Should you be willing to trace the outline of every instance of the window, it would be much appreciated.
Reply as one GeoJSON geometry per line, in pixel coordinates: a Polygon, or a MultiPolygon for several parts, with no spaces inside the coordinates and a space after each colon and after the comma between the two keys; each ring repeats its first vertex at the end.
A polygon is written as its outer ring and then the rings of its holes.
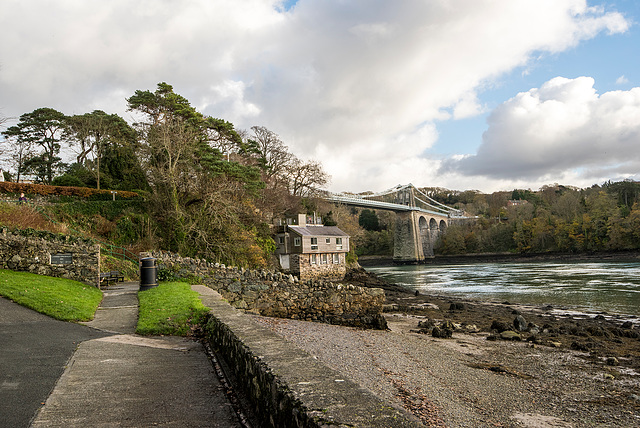
{"type": "Polygon", "coordinates": [[[342,238],[336,238],[336,248],[340,250],[344,249],[343,248],[342,242],[342,238]]]}
{"type": "Polygon", "coordinates": [[[339,264],[340,262],[340,255],[338,253],[334,253],[333,256],[333,264],[339,264]]]}
{"type": "Polygon", "coordinates": [[[328,264],[328,261],[327,254],[322,254],[321,257],[321,264],[328,264]]]}
{"type": "Polygon", "coordinates": [[[310,258],[311,265],[312,264],[317,264],[317,254],[312,254],[310,258]]]}
{"type": "Polygon", "coordinates": [[[295,246],[299,247],[301,244],[301,238],[299,237],[295,237],[294,240],[294,246],[295,246]]]}
{"type": "Polygon", "coordinates": [[[330,244],[331,239],[330,238],[326,238],[325,242],[327,243],[325,244],[330,244]]]}
{"type": "Polygon", "coordinates": [[[311,238],[311,250],[317,250],[318,248],[318,238],[311,238]]]}
{"type": "Polygon", "coordinates": [[[284,245],[285,240],[284,236],[279,236],[278,239],[280,245],[284,245]]]}

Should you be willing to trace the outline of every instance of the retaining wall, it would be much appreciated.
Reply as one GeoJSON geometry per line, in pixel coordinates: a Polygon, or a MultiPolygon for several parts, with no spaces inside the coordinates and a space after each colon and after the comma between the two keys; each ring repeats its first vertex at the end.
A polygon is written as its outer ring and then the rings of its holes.
{"type": "Polygon", "coordinates": [[[0,235],[0,267],[16,271],[24,271],[36,274],[70,279],[82,282],[89,285],[97,286],[99,274],[100,246],[92,241],[43,231],[23,230],[13,232],[3,229],[0,235]]]}
{"type": "Polygon", "coordinates": [[[368,288],[350,285],[316,280],[299,281],[296,277],[275,271],[238,269],[210,263],[200,259],[184,258],[166,252],[154,252],[149,255],[156,258],[159,266],[159,276],[174,274],[178,277],[196,276],[206,285],[217,291],[236,308],[260,315],[323,322],[351,326],[382,329],[386,328],[386,322],[381,313],[385,299],[384,290],[377,288],[368,288]]]}
{"type": "Polygon", "coordinates": [[[217,354],[222,357],[253,405],[257,416],[265,427],[289,428],[328,427],[416,428],[422,426],[417,419],[403,410],[392,407],[368,391],[323,364],[306,352],[295,347],[281,337],[250,319],[247,315],[230,306],[214,291],[204,286],[193,286],[201,295],[203,303],[211,309],[210,318],[205,328],[208,341],[217,354]]]}

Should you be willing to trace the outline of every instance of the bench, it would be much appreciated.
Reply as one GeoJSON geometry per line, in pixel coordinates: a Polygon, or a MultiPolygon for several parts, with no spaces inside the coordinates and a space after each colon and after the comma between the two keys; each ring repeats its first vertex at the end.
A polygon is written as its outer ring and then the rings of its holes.
{"type": "Polygon", "coordinates": [[[113,271],[109,272],[106,272],[100,273],[100,277],[99,279],[100,285],[106,285],[107,287],[113,283],[122,282],[124,281],[124,275],[123,275],[118,271],[113,271]]]}

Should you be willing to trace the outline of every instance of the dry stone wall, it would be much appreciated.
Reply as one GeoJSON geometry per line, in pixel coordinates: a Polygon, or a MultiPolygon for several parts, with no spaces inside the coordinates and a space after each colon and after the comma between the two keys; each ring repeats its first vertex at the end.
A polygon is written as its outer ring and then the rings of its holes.
{"type": "Polygon", "coordinates": [[[249,270],[210,263],[199,259],[183,258],[176,255],[162,252],[149,254],[157,260],[160,278],[173,275],[177,278],[197,277],[206,285],[217,291],[234,307],[252,313],[267,316],[325,322],[333,324],[382,329],[386,328],[386,322],[381,313],[385,299],[384,290],[377,288],[367,288],[346,284],[315,280],[299,281],[296,277],[276,271],[262,270],[249,270]]]}
{"type": "Polygon", "coordinates": [[[1,268],[75,280],[90,285],[97,285],[99,274],[100,246],[91,241],[48,232],[28,230],[15,231],[13,232],[3,229],[0,235],[0,264],[1,268]]]}

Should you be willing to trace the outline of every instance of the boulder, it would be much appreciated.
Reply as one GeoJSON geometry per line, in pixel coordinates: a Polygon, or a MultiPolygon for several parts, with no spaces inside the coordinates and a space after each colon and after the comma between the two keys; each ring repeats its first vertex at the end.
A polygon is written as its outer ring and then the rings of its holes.
{"type": "Polygon", "coordinates": [[[504,331],[510,330],[511,328],[508,324],[500,321],[494,320],[491,325],[490,329],[493,330],[498,331],[496,332],[500,333],[504,331]]]}
{"type": "Polygon", "coordinates": [[[441,328],[436,326],[437,327],[433,327],[432,331],[431,335],[435,338],[451,338],[452,336],[453,330],[445,328],[441,328]]]}
{"type": "Polygon", "coordinates": [[[514,320],[513,323],[514,328],[515,327],[516,331],[527,331],[528,329],[528,323],[524,318],[522,315],[517,315],[514,320]]]}

